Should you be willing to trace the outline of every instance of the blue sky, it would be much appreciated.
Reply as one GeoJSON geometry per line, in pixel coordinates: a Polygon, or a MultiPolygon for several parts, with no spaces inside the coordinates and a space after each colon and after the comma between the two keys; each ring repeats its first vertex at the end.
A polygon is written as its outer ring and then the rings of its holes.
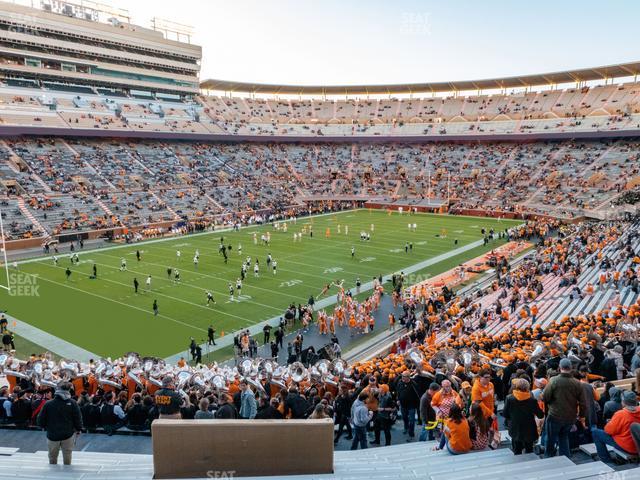
{"type": "Polygon", "coordinates": [[[516,0],[508,1],[325,0],[321,1],[301,0],[138,0],[132,1],[110,0],[114,6],[128,8],[137,22],[147,26],[152,12],[158,16],[193,25],[196,31],[195,41],[203,46],[202,78],[211,78],[268,83],[311,84],[371,84],[473,79],[561,70],[640,60],[640,29],[636,26],[640,13],[640,2],[631,0],[583,1],[567,0],[525,2],[516,0]]]}

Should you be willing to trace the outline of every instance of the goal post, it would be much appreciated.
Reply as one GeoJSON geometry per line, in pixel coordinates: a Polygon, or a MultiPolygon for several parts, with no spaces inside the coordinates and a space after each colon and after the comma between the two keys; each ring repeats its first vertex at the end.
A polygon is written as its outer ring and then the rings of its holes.
{"type": "Polygon", "coordinates": [[[0,259],[2,262],[2,272],[0,275],[0,288],[1,288],[10,292],[10,284],[9,267],[7,258],[6,239],[4,229],[2,214],[2,210],[0,207],[0,236],[2,257],[0,259]]]}

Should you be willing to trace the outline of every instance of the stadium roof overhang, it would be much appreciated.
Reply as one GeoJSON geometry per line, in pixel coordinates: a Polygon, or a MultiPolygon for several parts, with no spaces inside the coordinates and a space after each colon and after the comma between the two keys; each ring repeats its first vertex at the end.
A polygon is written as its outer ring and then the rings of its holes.
{"type": "Polygon", "coordinates": [[[327,95],[400,94],[429,93],[519,88],[585,82],[635,76],[640,74],[640,62],[629,63],[549,73],[479,80],[470,80],[446,82],[420,83],[388,85],[355,85],[329,86],[309,85],[305,86],[251,83],[211,79],[204,80],[200,85],[201,89],[231,92],[240,92],[252,94],[299,95],[327,95]]]}

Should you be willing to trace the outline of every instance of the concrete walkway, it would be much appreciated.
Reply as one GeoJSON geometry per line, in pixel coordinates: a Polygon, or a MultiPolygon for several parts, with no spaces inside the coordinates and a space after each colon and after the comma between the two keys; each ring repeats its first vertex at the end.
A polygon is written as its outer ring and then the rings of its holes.
{"type": "Polygon", "coordinates": [[[64,358],[84,362],[88,362],[91,358],[96,359],[101,357],[65,340],[53,335],[5,313],[5,315],[9,322],[9,329],[15,333],[57,355],[64,358]]]}

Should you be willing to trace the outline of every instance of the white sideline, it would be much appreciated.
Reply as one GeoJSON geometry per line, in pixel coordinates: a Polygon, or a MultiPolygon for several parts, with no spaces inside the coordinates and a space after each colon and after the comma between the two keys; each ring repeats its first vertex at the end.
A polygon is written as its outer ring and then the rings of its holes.
{"type": "MultiPolygon", "coordinates": [[[[46,349],[46,350],[66,359],[71,359],[83,362],[87,362],[92,358],[97,360],[100,356],[56,336],[42,330],[5,313],[12,331],[46,349]],[[12,326],[15,321],[15,327],[12,326]]],[[[32,352],[36,354],[41,352],[32,352]]]]}
{"type": "MultiPolygon", "coordinates": [[[[125,243],[113,246],[76,251],[77,254],[83,253],[100,252],[114,250],[124,248],[132,248],[136,246],[180,240],[198,236],[209,235],[233,231],[233,227],[226,227],[216,230],[209,230],[201,232],[191,233],[139,241],[134,243],[125,243]]],[[[18,265],[38,262],[50,260],[53,254],[45,254],[31,258],[15,262],[18,265]]],[[[332,212],[300,217],[295,217],[301,220],[331,215],[353,212],[364,209],[351,209],[347,210],[342,210],[338,212],[332,212]]],[[[254,224],[239,227],[242,230],[267,226],[274,222],[269,222],[261,224],[254,224]]],[[[68,255],[68,252],[57,254],[62,257],[68,255]]],[[[283,222],[286,220],[279,220],[276,222],[283,222]]]]}

